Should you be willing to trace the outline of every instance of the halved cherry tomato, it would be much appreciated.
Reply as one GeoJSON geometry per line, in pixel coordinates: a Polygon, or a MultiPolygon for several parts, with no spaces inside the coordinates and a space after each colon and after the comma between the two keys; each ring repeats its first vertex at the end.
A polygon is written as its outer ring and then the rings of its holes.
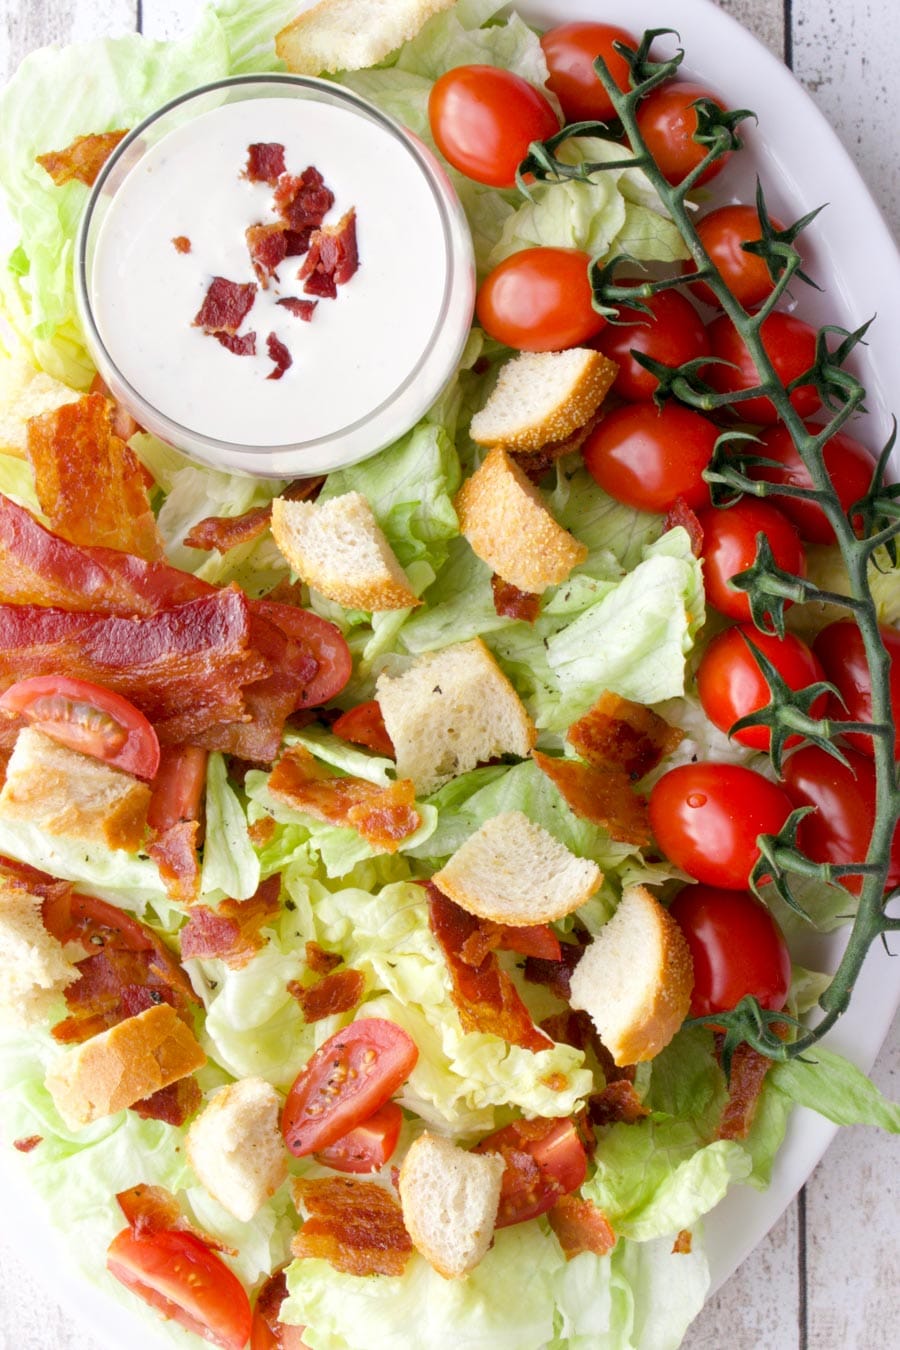
{"type": "Polygon", "coordinates": [[[693,510],[710,504],[709,488],[701,476],[711,458],[720,429],[700,414],[675,403],[666,403],[661,409],[650,403],[634,403],[617,409],[606,416],[590,434],[583,447],[585,466],[602,489],[617,500],[644,511],[667,512],[680,497],[693,510]]]}
{"type": "MultiPolygon", "coordinates": [[[[693,105],[698,99],[710,99],[724,110],[724,104],[702,86],[674,79],[655,88],[639,104],[636,116],[639,131],[664,177],[673,185],[679,184],[704,160],[708,149],[693,139],[698,127],[697,113],[693,105]]],[[[707,168],[697,179],[696,186],[708,182],[720,172],[730,155],[726,154],[707,168]]]]}
{"type": "Polygon", "coordinates": [[[318,1162],[337,1171],[356,1174],[369,1173],[379,1170],[388,1162],[396,1149],[403,1122],[402,1109],[394,1101],[388,1101],[378,1111],[327,1147],[318,1151],[316,1157],[318,1162]]]}
{"type": "Polygon", "coordinates": [[[396,755],[393,743],[387,731],[378,701],[373,699],[355,706],[343,713],[331,726],[334,734],[349,742],[367,747],[386,757],[393,759],[396,755]]]}
{"type": "Polygon", "coordinates": [[[324,1149],[369,1118],[384,1105],[408,1077],[418,1059],[418,1050],[411,1037],[395,1023],[379,1018],[363,1018],[331,1036],[314,1054],[294,1081],[283,1110],[281,1127],[289,1152],[299,1157],[324,1149]]]}
{"type": "MultiPolygon", "coordinates": [[[[838,432],[828,439],[823,449],[822,461],[846,515],[871,487],[876,461],[870,451],[846,433],[838,432]]],[[[796,487],[809,488],[813,483],[786,427],[779,425],[763,432],[760,447],[752,447],[751,454],[778,461],[776,466],[750,466],[748,470],[750,478],[796,487]]],[[[817,503],[794,497],[777,495],[777,507],[794,523],[803,539],[817,543],[834,543],[834,530],[821,507],[817,503]]],[[[854,522],[858,533],[859,517],[854,522]]],[[[809,426],[810,431],[815,432],[817,428],[809,426]]]]}
{"type": "Polygon", "coordinates": [[[502,1180],[500,1200],[495,1227],[499,1228],[519,1223],[548,1211],[561,1196],[579,1188],[586,1178],[587,1157],[584,1145],[573,1122],[566,1118],[515,1121],[479,1142],[472,1152],[499,1152],[507,1164],[502,1180]]]}
{"type": "Polygon", "coordinates": [[[713,762],[680,765],[664,774],[653,787],[649,800],[650,826],[664,855],[693,878],[712,886],[744,890],[759,856],[757,837],[762,834],[778,834],[793,806],[784,790],[754,771],[742,766],[713,762]]]}
{"type": "Polygon", "coordinates": [[[278,1321],[281,1306],[288,1293],[285,1272],[282,1268],[267,1279],[259,1291],[253,1310],[253,1319],[250,1340],[250,1350],[309,1350],[302,1338],[304,1328],[278,1321]]]}
{"type": "Polygon", "coordinates": [[[535,87],[513,72],[489,65],[462,65],[450,69],[435,82],[430,93],[428,107],[430,127],[437,147],[452,166],[471,179],[498,188],[514,187],[518,166],[527,154],[530,142],[547,140],[559,130],[559,119],[547,99],[535,87]]]}
{"type": "MultiPolygon", "coordinates": [[[[775,311],[766,318],[760,328],[761,342],[781,383],[787,386],[814,366],[816,352],[816,329],[793,315],[775,311]]],[[[708,330],[713,356],[728,364],[712,363],[705,370],[706,379],[718,392],[732,394],[752,389],[760,383],[757,368],[743,340],[729,317],[722,314],[710,324],[708,330]]],[[[773,426],[779,418],[771,399],[757,396],[734,404],[734,412],[743,421],[773,426]]],[[[822,403],[814,384],[802,384],[790,393],[790,402],[800,417],[808,417],[817,411],[822,403]]]]}
{"type": "Polygon", "coordinates": [[[672,367],[709,354],[710,346],[705,326],[694,308],[684,296],[673,290],[658,292],[644,302],[651,312],[650,316],[624,306],[619,308],[618,323],[607,323],[600,336],[591,343],[619,366],[613,388],[623,398],[630,401],[645,401],[652,398],[658,386],[658,379],[639,363],[632,353],[637,352],[672,367]]]}
{"type": "Polygon", "coordinates": [[[198,1336],[228,1350],[243,1350],[250,1335],[252,1316],[248,1296],[236,1276],[202,1240],[190,1233],[178,1230],[159,1230],[136,1235],[130,1228],[120,1233],[108,1247],[107,1268],[114,1277],[150,1305],[198,1336]]]}
{"type": "Polygon", "coordinates": [[[162,748],[158,771],[151,784],[152,794],[148,810],[148,824],[153,831],[161,833],[181,821],[199,820],[203,805],[209,751],[200,747],[189,745],[168,745],[162,748]]]}
{"type": "MultiPolygon", "coordinates": [[[[848,762],[846,766],[817,746],[808,745],[799,749],[786,760],[784,767],[784,786],[795,806],[813,806],[815,810],[802,820],[798,829],[798,844],[813,861],[843,864],[865,860],[871,837],[877,802],[875,770],[870,757],[842,747],[848,762]]],[[[900,884],[900,826],[899,822],[893,836],[886,889],[900,884]]],[[[859,894],[863,876],[851,874],[842,878],[840,884],[853,893],[859,894]]]]}
{"type": "Polygon", "coordinates": [[[352,669],[352,658],[345,639],[336,626],[318,615],[301,607],[262,599],[255,602],[255,607],[262,616],[278,626],[288,637],[307,646],[318,663],[318,670],[304,689],[297,708],[305,708],[317,706],[336,696],[347,685],[352,669]]]}
{"type": "Polygon", "coordinates": [[[694,979],[690,1015],[696,1017],[732,1010],[746,994],[755,996],[764,1008],[778,1011],[784,1007],[791,983],[791,959],[786,942],[779,926],[767,908],[750,892],[701,885],[685,887],[676,897],[669,910],[686,937],[693,961],[694,979]]]}
{"type": "MultiPolygon", "coordinates": [[[[714,725],[726,732],[740,719],[771,703],[771,690],[757,663],[750,644],[772,663],[791,689],[799,690],[824,679],[822,667],[807,644],[791,633],[782,638],[763,633],[750,624],[731,627],[717,635],[705,650],[697,671],[697,687],[703,709],[714,725]]],[[[770,730],[765,725],[743,729],[734,733],[733,739],[752,748],[767,750],[771,742],[770,730]]],[[[823,691],[808,710],[813,717],[823,716],[828,694],[823,691]]],[[[791,736],[785,743],[790,746],[799,743],[800,736],[791,736]]]]}
{"type": "Polygon", "coordinates": [[[745,497],[729,507],[701,512],[699,519],[703,535],[702,554],[705,590],[708,601],[722,613],[747,622],[752,617],[747,593],[732,587],[730,583],[734,576],[751,568],[757,556],[758,535],[764,535],[777,566],[789,573],[803,577],[806,570],[805,556],[796,528],[777,508],[765,502],[745,497]]]}
{"type": "Polygon", "coordinates": [[[121,695],[87,681],[58,675],[31,677],[13,684],[0,698],[0,711],[24,717],[37,729],[61,744],[145,779],[152,779],[158,770],[160,750],[156,732],[143,713],[121,695]]]}
{"type": "MultiPolygon", "coordinates": [[[[847,619],[830,624],[818,634],[813,644],[813,650],[820,661],[828,680],[836,686],[841,697],[830,697],[827,715],[837,721],[867,721],[871,719],[871,681],[861,632],[853,620],[847,619]]],[[[890,701],[896,729],[894,748],[895,759],[900,759],[900,630],[880,625],[880,632],[889,656],[890,701]]],[[[847,732],[845,740],[861,753],[873,755],[872,736],[859,732],[847,732]]]]}
{"type": "Polygon", "coordinates": [[[549,30],[541,37],[541,44],[549,71],[548,87],[558,98],[568,122],[595,120],[604,121],[616,115],[612,102],[594,69],[594,61],[602,56],[619,89],[624,92],[631,86],[628,62],[614,48],[613,44],[618,41],[636,51],[638,40],[624,29],[608,24],[588,22],[570,22],[549,30]]]}
{"type": "Polygon", "coordinates": [[[476,307],[478,321],[490,336],[512,348],[529,351],[562,350],[585,342],[599,333],[606,321],[593,307],[591,289],[588,277],[589,255],[579,250],[543,247],[520,250],[503,261],[487,276],[478,293],[476,307]]]}
{"type": "MultiPolygon", "coordinates": [[[[748,310],[755,309],[771,294],[774,284],[764,259],[744,249],[744,243],[758,243],[762,237],[762,228],[757,210],[750,205],[730,204],[709,212],[695,223],[697,233],[704,248],[735,298],[748,310]]],[[[718,308],[719,303],[714,293],[705,282],[699,281],[690,285],[694,294],[705,303],[718,308]]],[[[682,263],[682,271],[686,276],[696,269],[693,263],[682,263]]],[[[777,232],[784,228],[772,217],[771,224],[777,232]]]]}

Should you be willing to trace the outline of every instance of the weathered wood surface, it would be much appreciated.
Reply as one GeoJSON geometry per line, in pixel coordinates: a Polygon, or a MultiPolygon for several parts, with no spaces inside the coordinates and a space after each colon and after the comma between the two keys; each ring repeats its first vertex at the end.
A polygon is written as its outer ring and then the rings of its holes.
{"type": "MultiPolygon", "coordinates": [[[[797,1200],[695,1322],[685,1342],[686,1350],[887,1350],[899,1343],[900,1275],[896,1187],[893,1183],[897,1142],[872,1130],[843,1130],[797,1200]]],[[[895,234],[900,236],[900,139],[895,132],[899,100],[893,72],[900,59],[900,22],[894,0],[717,0],[727,10],[791,64],[851,152],[895,234]]],[[[6,0],[0,9],[0,83],[35,46],[133,30],[140,12],[142,31],[160,37],[183,27],[193,0],[59,0],[51,6],[40,0],[6,0]]],[[[5,1237],[0,1233],[0,1350],[98,1350],[53,1300],[52,1281],[37,1281],[16,1257],[12,1224],[4,1214],[5,1237]]],[[[900,1096],[900,1027],[894,1027],[872,1074],[888,1096],[900,1096]]],[[[672,22],[677,23],[677,0],[672,0],[672,22]]]]}

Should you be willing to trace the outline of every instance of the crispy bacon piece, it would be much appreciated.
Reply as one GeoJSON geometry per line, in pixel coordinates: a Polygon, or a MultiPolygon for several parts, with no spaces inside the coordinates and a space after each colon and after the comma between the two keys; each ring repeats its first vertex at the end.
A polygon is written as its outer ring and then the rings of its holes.
{"type": "Polygon", "coordinates": [[[133,452],[112,432],[112,409],[105,395],[94,393],[28,420],[27,427],[27,455],[33,469],[37,495],[52,531],[77,545],[110,547],[152,561],[163,558],[163,545],[150,504],[143,469],[133,452]]]}
{"type": "Polygon", "coordinates": [[[36,161],[49,175],[57,187],[72,181],[77,181],[89,187],[93,185],[108,157],[120,142],[128,134],[127,129],[86,135],[75,138],[65,149],[36,156],[36,161]]]}
{"type": "Polygon", "coordinates": [[[374,847],[385,852],[395,852],[401,843],[419,828],[422,820],[414,806],[415,795],[412,780],[399,780],[384,789],[355,776],[339,777],[332,775],[303,746],[291,747],[281,758],[269,778],[269,792],[296,811],[332,825],[354,828],[374,847]]]}
{"type": "Polygon", "coordinates": [[[39,1135],[34,1135],[23,1137],[13,1140],[13,1146],[18,1152],[26,1154],[31,1152],[43,1141],[43,1137],[39,1135]]]}
{"type": "Polygon", "coordinates": [[[225,332],[216,332],[212,334],[221,345],[233,354],[240,356],[248,355],[252,356],[256,354],[256,332],[252,330],[241,334],[233,334],[225,332]]]}
{"type": "Polygon", "coordinates": [[[135,1103],[130,1109],[144,1119],[155,1119],[180,1128],[199,1108],[203,1094],[195,1078],[190,1075],[160,1089],[149,1097],[135,1103]]]}
{"type": "Polygon", "coordinates": [[[667,531],[678,526],[684,528],[690,540],[693,555],[698,558],[702,556],[704,533],[702,526],[696,514],[683,497],[678,496],[665,517],[664,529],[667,531]]]}
{"type": "Polygon", "coordinates": [[[521,955],[532,956],[552,961],[561,960],[561,945],[549,925],[540,925],[520,927],[495,923],[487,920],[479,920],[477,927],[466,940],[458,955],[467,964],[475,967],[479,966],[489,952],[498,949],[516,952],[521,955]]]}
{"type": "Polygon", "coordinates": [[[253,267],[262,288],[267,289],[270,276],[277,278],[277,269],[286,258],[286,243],[284,226],[279,223],[263,224],[259,223],[246,228],[245,236],[253,267]]]}
{"type": "Polygon", "coordinates": [[[274,194],[274,207],[290,230],[298,234],[318,229],[334,202],[334,195],[325,184],[322,176],[314,166],[308,166],[299,177],[285,173],[279,177],[274,194]]]}
{"type": "Polygon", "coordinates": [[[181,235],[173,237],[172,242],[177,252],[181,254],[187,254],[191,252],[192,245],[190,240],[187,236],[181,235]]]}
{"type": "Polygon", "coordinates": [[[216,275],[210,284],[202,305],[193,321],[194,326],[202,327],[206,333],[221,333],[236,334],[246,316],[254,304],[257,288],[255,283],[238,283],[216,275]]]}
{"type": "Polygon", "coordinates": [[[274,380],[282,378],[287,369],[293,364],[293,360],[288,349],[272,331],[267,338],[267,352],[274,365],[272,370],[265,378],[274,380]]]}
{"type": "Polygon", "coordinates": [[[302,1205],[310,1216],[292,1242],[292,1254],[298,1258],[320,1258],[328,1261],[340,1272],[361,1276],[379,1274],[394,1276],[402,1275],[414,1247],[404,1225],[400,1204],[388,1191],[376,1183],[342,1177],[317,1180],[296,1179],[293,1184],[293,1195],[298,1208],[302,1205]]]}
{"type": "MultiPolygon", "coordinates": [[[[98,372],[94,377],[89,388],[89,394],[100,393],[111,403],[112,433],[126,443],[133,435],[141,430],[140,426],[124,406],[118,402],[98,372]]],[[[147,468],[138,461],[145,485],[150,490],[154,485],[154,478],[147,468]]]]}
{"type": "Polygon", "coordinates": [[[493,600],[495,611],[498,615],[531,623],[535,622],[540,612],[540,595],[522,591],[494,573],[491,578],[493,600]]]}
{"type": "Polygon", "coordinates": [[[297,297],[282,297],[275,302],[286,309],[293,315],[308,323],[312,320],[318,301],[314,300],[307,300],[297,297]]]}
{"type": "Polygon", "coordinates": [[[602,1211],[592,1202],[574,1195],[566,1195],[559,1198],[547,1214],[548,1221],[558,1239],[567,1261],[584,1252],[591,1252],[600,1256],[608,1254],[616,1244],[616,1235],[602,1211]]]}
{"type": "MultiPolygon", "coordinates": [[[[269,528],[272,511],[271,503],[265,506],[254,508],[237,517],[211,517],[205,518],[192,527],[184,542],[189,547],[207,551],[215,549],[223,553],[240,544],[249,543],[258,538],[269,528]]],[[[294,480],[281,495],[289,501],[315,500],[326,479],[320,475],[294,480]]]]}
{"type": "Polygon", "coordinates": [[[358,705],[341,714],[332,725],[333,733],[344,740],[366,747],[388,758],[395,759],[396,753],[391,739],[387,731],[378,701],[373,699],[358,705]]]}
{"type": "Polygon", "coordinates": [[[288,990],[300,1005],[307,1023],[313,1023],[332,1015],[351,1011],[361,1002],[365,989],[365,978],[362,972],[349,968],[328,973],[314,985],[305,987],[294,981],[289,982],[288,990]]]}
{"type": "Polygon", "coordinates": [[[544,774],[549,777],[574,813],[605,830],[613,840],[641,847],[649,846],[652,838],[646,801],[635,792],[629,779],[623,771],[610,769],[601,770],[577,760],[550,757],[534,749],[532,758],[544,774]]]}
{"type": "Polygon", "coordinates": [[[289,1344],[290,1350],[309,1350],[305,1342],[300,1339],[304,1328],[293,1324],[289,1327],[279,1319],[281,1307],[288,1293],[285,1269],[282,1268],[269,1277],[258,1292],[254,1307],[254,1341],[257,1337],[256,1321],[262,1320],[269,1333],[270,1341],[266,1342],[266,1350],[287,1350],[288,1344],[285,1340],[286,1333],[291,1336],[289,1344]]]}
{"type": "Polygon", "coordinates": [[[606,691],[589,711],[569,728],[566,738],[579,755],[594,767],[602,769],[616,768],[625,772],[632,781],[639,781],[677,747],[685,734],[678,728],[673,727],[651,709],[606,691]]]}
{"type": "Polygon", "coordinates": [[[147,849],[149,856],[156,862],[169,897],[177,903],[188,905],[194,903],[200,894],[201,870],[197,851],[202,838],[202,823],[208,752],[199,746],[162,746],[159,770],[151,786],[152,795],[147,818],[152,837],[147,849]]]}
{"type": "Polygon", "coordinates": [[[430,927],[445,957],[452,982],[452,996],[464,1031],[489,1033],[535,1052],[552,1047],[552,1041],[537,1028],[509,976],[500,967],[494,952],[488,952],[478,967],[467,964],[461,953],[478,926],[478,920],[455,904],[430,881],[426,885],[428,895],[430,927]]]}
{"type": "Polygon", "coordinates": [[[572,943],[561,943],[561,960],[557,961],[531,957],[526,958],[524,970],[525,981],[546,986],[556,997],[567,1002],[571,996],[571,976],[583,953],[583,945],[572,943]]]}
{"type": "Polygon", "coordinates": [[[513,453],[513,458],[530,480],[537,486],[559,458],[574,453],[580,449],[593,429],[602,419],[605,410],[601,409],[582,427],[563,440],[549,443],[537,451],[513,453]]]}
{"type": "Polygon", "coordinates": [[[692,1234],[690,1230],[682,1229],[677,1235],[672,1248],[672,1254],[690,1254],[692,1250],[692,1234]]]}
{"type": "Polygon", "coordinates": [[[337,286],[344,284],[355,274],[359,265],[355,209],[351,208],[335,226],[325,226],[313,232],[307,254],[298,274],[298,279],[305,281],[304,289],[306,293],[333,299],[337,293],[337,286]]]}
{"type": "Polygon", "coordinates": [[[343,959],[338,953],[326,951],[320,944],[314,941],[308,941],[305,945],[306,962],[309,970],[316,974],[328,974],[341,964],[343,959]]]}
{"type": "Polygon", "coordinates": [[[312,233],[312,228],[297,230],[286,228],[284,232],[285,234],[286,256],[301,256],[307,252],[309,247],[312,233]]]}
{"type": "MultiPolygon", "coordinates": [[[[735,1050],[731,1061],[727,1098],[717,1132],[717,1139],[740,1141],[747,1137],[754,1120],[760,1094],[772,1061],[749,1045],[742,1043],[735,1050]]],[[[724,1038],[717,1032],[716,1039],[717,1052],[720,1056],[724,1038]]],[[[784,1036],[788,1032],[785,1025],[784,1036]]]]}
{"type": "Polygon", "coordinates": [[[0,855],[0,885],[4,889],[20,889],[43,900],[59,903],[63,903],[72,891],[72,883],[55,878],[49,874],[5,855],[0,855]]]}
{"type": "Polygon", "coordinates": [[[649,1109],[644,1105],[634,1088],[633,1083],[624,1078],[609,1083],[600,1093],[594,1094],[589,1099],[588,1113],[592,1125],[597,1127],[620,1123],[633,1124],[649,1115],[649,1109]]]}
{"type": "Polygon", "coordinates": [[[255,894],[247,900],[224,899],[215,910],[202,906],[195,906],[181,932],[181,954],[183,960],[199,957],[220,959],[231,969],[242,969],[263,945],[260,928],[279,912],[280,877],[276,874],[261,883],[255,894]]]}
{"type": "Polygon", "coordinates": [[[129,1226],[136,1236],[162,1231],[176,1230],[191,1233],[211,1249],[232,1256],[237,1256],[237,1251],[205,1231],[195,1226],[183,1215],[178,1201],[174,1195],[161,1185],[139,1184],[116,1194],[116,1199],[129,1226]]]}
{"type": "Polygon", "coordinates": [[[147,844],[147,855],[157,864],[163,884],[170,899],[179,904],[192,905],[200,894],[201,870],[198,855],[201,828],[199,821],[180,821],[169,827],[147,844]]]}
{"type": "Polygon", "coordinates": [[[243,176],[251,182],[265,183],[274,188],[279,179],[285,172],[285,146],[280,143],[253,143],[248,146],[248,157],[243,176]]]}

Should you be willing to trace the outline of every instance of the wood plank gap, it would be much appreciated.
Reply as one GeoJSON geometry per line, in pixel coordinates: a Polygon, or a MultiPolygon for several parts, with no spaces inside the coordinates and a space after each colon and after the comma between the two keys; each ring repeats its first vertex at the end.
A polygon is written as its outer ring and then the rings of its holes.
{"type": "Polygon", "coordinates": [[[143,32],[143,0],[136,0],[136,20],[135,22],[136,30],[139,34],[143,32]]]}
{"type": "MultiPolygon", "coordinates": [[[[797,1217],[798,1223],[797,1244],[798,1277],[798,1350],[809,1350],[808,1338],[809,1330],[808,1303],[807,1240],[807,1215],[806,1190],[805,1186],[800,1189],[797,1198],[797,1217]]],[[[790,0],[786,0],[786,5],[790,6],[790,0]]]]}
{"type": "Polygon", "coordinates": [[[784,0],[784,61],[788,68],[793,70],[794,45],[793,40],[793,0],[784,0]]]}

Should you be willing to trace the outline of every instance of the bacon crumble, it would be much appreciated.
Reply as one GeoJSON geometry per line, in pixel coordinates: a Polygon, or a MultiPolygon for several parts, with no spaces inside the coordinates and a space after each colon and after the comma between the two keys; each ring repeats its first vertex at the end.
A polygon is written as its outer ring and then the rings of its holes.
{"type": "Polygon", "coordinates": [[[306,293],[326,298],[336,298],[338,285],[346,284],[358,269],[359,263],[355,208],[351,208],[335,226],[327,226],[314,230],[310,240],[310,247],[303,264],[298,273],[298,279],[305,281],[304,289],[306,293]]]}
{"type": "Polygon", "coordinates": [[[633,781],[637,782],[658,765],[665,756],[672,753],[685,736],[680,729],[672,726],[650,708],[623,698],[606,690],[587,713],[570,726],[566,737],[577,753],[593,767],[604,770],[621,770],[633,781]]]}
{"type": "Polygon", "coordinates": [[[187,254],[191,252],[192,246],[191,241],[187,236],[181,235],[173,237],[172,242],[177,252],[181,254],[187,254]]]}
{"type": "Polygon", "coordinates": [[[319,301],[305,299],[298,297],[283,297],[276,300],[277,305],[284,307],[288,312],[306,322],[311,322],[317,305],[319,301]]]}
{"type": "Polygon", "coordinates": [[[277,279],[277,269],[286,258],[286,244],[284,227],[276,222],[272,224],[255,224],[247,228],[245,236],[252,263],[261,287],[267,290],[270,278],[277,279]]]}
{"type": "Polygon", "coordinates": [[[401,843],[419,828],[422,820],[414,806],[415,794],[412,780],[399,780],[383,788],[355,776],[340,777],[330,774],[304,747],[297,745],[287,750],[278,762],[269,779],[269,792],[295,810],[329,824],[356,829],[373,847],[385,852],[395,852],[401,843]]]}
{"type": "Polygon", "coordinates": [[[282,143],[253,143],[248,146],[247,164],[243,174],[248,181],[256,183],[265,183],[274,188],[279,179],[285,172],[285,148],[282,143]]]}
{"type": "Polygon", "coordinates": [[[292,1242],[292,1253],[297,1259],[313,1258],[324,1259],[344,1273],[360,1276],[380,1274],[391,1276],[402,1275],[414,1247],[404,1225],[400,1203],[384,1188],[376,1183],[347,1178],[328,1178],[317,1180],[296,1179],[293,1184],[293,1196],[298,1209],[303,1205],[309,1216],[292,1242]]]}
{"type": "Polygon", "coordinates": [[[500,616],[507,617],[533,624],[539,616],[541,599],[540,595],[522,591],[494,573],[491,578],[492,595],[495,612],[500,616]]]}
{"type": "Polygon", "coordinates": [[[327,1017],[351,1011],[359,1005],[365,992],[365,978],[361,971],[349,968],[328,973],[311,986],[303,986],[297,981],[290,981],[287,987],[291,995],[300,1005],[307,1023],[314,1023],[327,1017]]]}
{"type": "Polygon", "coordinates": [[[260,929],[279,912],[280,877],[276,874],[262,882],[253,896],[243,901],[225,898],[215,911],[206,906],[194,906],[180,935],[182,959],[201,958],[218,958],[231,969],[236,970],[246,966],[263,944],[260,929]]]}
{"type": "Polygon", "coordinates": [[[43,1142],[43,1136],[37,1135],[22,1137],[13,1140],[13,1147],[20,1153],[27,1154],[33,1151],[39,1144],[43,1142]]]}
{"type": "Polygon", "coordinates": [[[293,363],[293,360],[288,349],[273,331],[267,338],[267,349],[269,357],[275,363],[272,371],[267,375],[267,379],[280,379],[293,363]]]}
{"type": "Polygon", "coordinates": [[[202,304],[193,321],[193,325],[201,328],[208,334],[225,333],[235,335],[254,303],[257,290],[256,283],[237,283],[220,276],[215,276],[209,286],[202,304]]]}
{"type": "MultiPolygon", "coordinates": [[[[751,1129],[766,1076],[773,1062],[754,1048],[742,1042],[736,1048],[732,1056],[728,1084],[728,1094],[716,1135],[717,1139],[738,1141],[746,1139],[751,1129]]],[[[720,1059],[725,1038],[718,1032],[715,1037],[716,1051],[720,1059]]],[[[786,1024],[780,1023],[775,1025],[777,1032],[785,1039],[789,1031],[786,1024]]]]}
{"type": "Polygon", "coordinates": [[[62,186],[72,181],[77,181],[88,187],[93,185],[107,159],[123,138],[128,134],[127,130],[116,130],[110,132],[85,135],[77,137],[65,149],[36,156],[36,161],[49,175],[56,186],[62,186]]]}
{"type": "Polygon", "coordinates": [[[615,1246],[617,1239],[614,1231],[601,1210],[592,1202],[574,1195],[565,1195],[560,1198],[547,1214],[547,1219],[559,1242],[567,1261],[587,1251],[600,1256],[607,1255],[615,1246]]]}

